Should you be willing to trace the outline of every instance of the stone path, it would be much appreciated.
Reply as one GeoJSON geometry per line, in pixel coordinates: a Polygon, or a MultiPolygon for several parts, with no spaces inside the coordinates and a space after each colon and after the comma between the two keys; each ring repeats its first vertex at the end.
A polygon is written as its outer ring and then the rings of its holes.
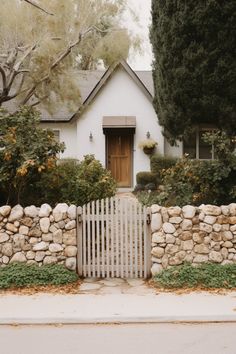
{"type": "Polygon", "coordinates": [[[156,290],[150,287],[146,281],[141,279],[131,279],[111,278],[107,279],[91,278],[85,278],[83,282],[80,287],[80,293],[83,294],[99,295],[106,294],[104,295],[111,294],[127,294],[146,295],[150,294],[151,295],[155,294],[156,290]]]}
{"type": "Polygon", "coordinates": [[[138,200],[136,196],[131,192],[117,192],[116,195],[116,197],[123,198],[127,198],[131,200],[138,200]]]}

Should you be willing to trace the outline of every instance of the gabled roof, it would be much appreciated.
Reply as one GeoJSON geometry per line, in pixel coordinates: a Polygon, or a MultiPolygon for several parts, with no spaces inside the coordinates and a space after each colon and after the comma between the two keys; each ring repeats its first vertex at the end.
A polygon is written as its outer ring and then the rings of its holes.
{"type": "Polygon", "coordinates": [[[74,74],[78,76],[78,80],[80,84],[81,102],[76,112],[67,111],[64,107],[57,112],[50,116],[49,113],[42,109],[42,122],[67,122],[72,121],[78,118],[86,108],[95,98],[100,91],[118,68],[121,66],[136,83],[151,102],[154,95],[154,88],[152,76],[152,71],[133,71],[129,65],[125,61],[121,61],[110,67],[105,71],[78,71],[74,74]]]}
{"type": "MultiPolygon", "coordinates": [[[[90,93],[89,95],[84,102],[82,107],[82,111],[91,103],[98,93],[103,87],[105,85],[112,75],[116,70],[118,68],[121,66],[137,84],[150,101],[152,101],[152,95],[148,88],[147,87],[137,74],[131,68],[125,61],[122,61],[114,65],[109,68],[108,69],[101,78],[100,80],[90,93]]],[[[81,112],[81,109],[79,109],[78,114],[82,113],[81,112]]],[[[77,116],[77,112],[74,116],[74,117],[77,116]]]]}

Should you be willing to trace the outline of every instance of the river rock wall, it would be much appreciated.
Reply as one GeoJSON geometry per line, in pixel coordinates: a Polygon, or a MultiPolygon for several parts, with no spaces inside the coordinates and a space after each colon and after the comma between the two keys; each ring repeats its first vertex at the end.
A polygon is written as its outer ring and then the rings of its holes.
{"type": "Polygon", "coordinates": [[[211,262],[222,264],[232,263],[236,262],[236,204],[231,204],[227,206],[204,205],[197,207],[187,205],[182,208],[178,207],[173,207],[167,208],[154,205],[151,207],[152,215],[151,227],[152,235],[152,274],[156,274],[161,270],[171,266],[181,265],[185,262],[196,264],[211,262]]]}
{"type": "Polygon", "coordinates": [[[39,208],[34,206],[24,207],[17,205],[12,208],[9,206],[4,206],[0,207],[0,265],[6,265],[13,262],[23,262],[29,264],[63,264],[69,269],[76,270],[77,241],[76,238],[76,219],[77,207],[73,205],[69,206],[64,203],[60,203],[53,210],[49,204],[44,204],[39,208]]]}

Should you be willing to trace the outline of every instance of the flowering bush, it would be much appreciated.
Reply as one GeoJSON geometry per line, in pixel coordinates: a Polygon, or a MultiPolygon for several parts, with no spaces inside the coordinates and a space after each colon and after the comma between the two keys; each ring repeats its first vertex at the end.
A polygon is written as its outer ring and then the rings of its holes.
{"type": "MultiPolygon", "coordinates": [[[[205,140],[214,145],[214,152],[217,157],[214,161],[200,160],[192,160],[186,157],[180,159],[171,167],[162,169],[160,175],[164,188],[160,193],[156,193],[148,196],[148,204],[150,204],[150,199],[154,203],[167,206],[178,205],[182,206],[187,204],[198,205],[203,203],[208,204],[217,204],[219,205],[231,203],[236,201],[236,168],[235,141],[229,137],[223,132],[206,133],[205,140]]],[[[144,199],[144,191],[140,198],[144,199]]]]}
{"type": "Polygon", "coordinates": [[[57,154],[64,149],[64,145],[57,142],[52,131],[41,129],[39,125],[39,114],[31,108],[24,107],[15,114],[9,114],[0,110],[0,203],[9,203],[14,204],[20,202],[22,195],[27,188],[30,182],[39,180],[42,174],[56,167],[57,154]]]}
{"type": "Polygon", "coordinates": [[[106,170],[98,160],[97,161],[93,155],[86,155],[82,161],[68,160],[61,160],[57,167],[48,173],[43,174],[41,179],[32,189],[32,196],[37,190],[37,203],[39,204],[47,202],[52,205],[61,202],[71,203],[82,206],[90,201],[113,196],[116,191],[116,183],[112,177],[110,171],[106,170]]]}
{"type": "Polygon", "coordinates": [[[202,203],[219,204],[226,204],[236,200],[236,158],[231,140],[224,132],[216,132],[206,134],[205,139],[214,144],[215,154],[218,158],[214,161],[194,160],[186,158],[180,159],[175,166],[164,171],[163,174],[164,191],[159,197],[161,202],[168,205],[178,205],[191,204],[198,205],[202,203]]]}

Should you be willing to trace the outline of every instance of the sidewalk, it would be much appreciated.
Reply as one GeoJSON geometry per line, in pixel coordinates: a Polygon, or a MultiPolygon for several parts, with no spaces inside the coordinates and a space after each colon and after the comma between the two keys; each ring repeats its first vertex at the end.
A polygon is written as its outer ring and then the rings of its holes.
{"type": "Polygon", "coordinates": [[[40,294],[28,296],[18,295],[0,295],[0,324],[70,324],[113,323],[148,323],[191,322],[236,322],[236,292],[232,292],[225,295],[216,295],[203,292],[180,295],[167,293],[142,295],[130,294],[113,294],[93,295],[89,294],[67,295],[60,295],[40,294]]]}

